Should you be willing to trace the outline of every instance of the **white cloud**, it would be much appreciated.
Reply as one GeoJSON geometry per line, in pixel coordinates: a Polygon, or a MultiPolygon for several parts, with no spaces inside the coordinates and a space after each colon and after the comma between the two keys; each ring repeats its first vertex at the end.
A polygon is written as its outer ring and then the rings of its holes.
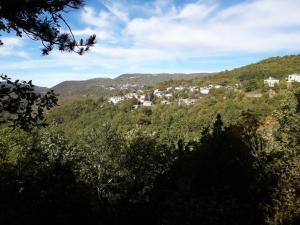
{"type": "Polygon", "coordinates": [[[15,37],[1,37],[1,39],[4,44],[5,45],[0,46],[0,57],[13,56],[17,56],[25,59],[29,59],[30,58],[29,54],[22,50],[20,49],[24,46],[24,42],[21,38],[15,37]]]}
{"type": "Polygon", "coordinates": [[[297,30],[300,26],[300,1],[294,0],[277,1],[273,0],[260,0],[246,1],[224,8],[220,7],[221,0],[199,1],[194,1],[179,7],[171,0],[157,0],[150,3],[126,5],[126,1],[107,1],[102,1],[107,9],[96,12],[94,8],[86,7],[81,16],[83,21],[89,26],[83,30],[75,30],[76,35],[96,33],[101,43],[92,49],[92,56],[111,63],[118,63],[121,57],[125,62],[140,62],[151,60],[168,60],[185,59],[215,55],[260,53],[268,51],[283,51],[300,50],[300,34],[297,30]],[[138,10],[142,11],[139,15],[138,10]]]}
{"type": "Polygon", "coordinates": [[[72,33],[76,36],[89,36],[95,34],[96,34],[98,40],[100,39],[101,41],[105,40],[109,40],[111,37],[111,35],[107,32],[103,30],[95,29],[93,29],[89,27],[82,29],[80,29],[72,30],[72,33]]]}
{"type": "Polygon", "coordinates": [[[23,42],[21,38],[15,37],[1,37],[1,39],[5,45],[5,46],[10,47],[22,46],[23,44],[23,42]]]}
{"type": "Polygon", "coordinates": [[[248,53],[269,51],[292,50],[300,50],[300,34],[298,31],[300,24],[300,1],[296,0],[279,1],[269,0],[256,0],[254,1],[248,1],[226,8],[222,9],[215,4],[209,4],[198,2],[188,4],[174,14],[174,10],[172,6],[164,15],[147,18],[136,18],[130,21],[126,28],[126,32],[137,46],[150,46],[175,52],[179,51],[187,57],[199,54],[220,53],[248,53]],[[173,16],[164,16],[169,14],[173,14],[173,16]]]}

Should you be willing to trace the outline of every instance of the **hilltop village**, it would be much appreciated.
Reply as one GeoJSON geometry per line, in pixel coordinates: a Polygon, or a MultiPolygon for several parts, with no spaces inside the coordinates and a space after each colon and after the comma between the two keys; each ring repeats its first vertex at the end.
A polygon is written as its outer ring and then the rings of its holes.
{"type": "MultiPolygon", "coordinates": [[[[140,107],[150,107],[155,104],[169,105],[172,104],[185,105],[187,106],[192,105],[202,98],[209,95],[209,94],[214,93],[218,90],[223,93],[227,91],[240,92],[245,92],[245,96],[254,98],[261,97],[262,95],[261,91],[256,91],[258,90],[247,92],[244,87],[242,83],[235,83],[234,85],[230,85],[224,86],[220,84],[210,84],[201,87],[197,86],[171,86],[166,88],[162,88],[152,89],[146,91],[143,89],[139,89],[122,95],[118,95],[110,97],[107,101],[113,104],[117,104],[123,101],[130,99],[135,99],[136,103],[134,106],[135,110],[140,107]]],[[[268,94],[270,98],[277,94],[274,90],[280,83],[280,80],[272,77],[270,77],[262,81],[264,85],[268,90],[268,94]]],[[[292,74],[287,76],[286,80],[283,81],[289,86],[293,83],[300,83],[300,74],[292,74]]],[[[128,90],[129,85],[128,84],[124,90],[128,90]]]]}

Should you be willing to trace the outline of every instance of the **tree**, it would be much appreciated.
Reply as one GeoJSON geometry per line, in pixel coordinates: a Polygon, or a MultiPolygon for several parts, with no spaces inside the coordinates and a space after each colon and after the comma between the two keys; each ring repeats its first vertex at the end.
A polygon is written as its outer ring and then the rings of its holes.
{"type": "MultiPolygon", "coordinates": [[[[89,48],[95,44],[95,34],[85,40],[81,39],[77,41],[74,36],[71,29],[62,14],[70,9],[79,9],[83,4],[83,0],[20,0],[18,1],[0,1],[0,32],[8,33],[15,32],[16,36],[22,37],[24,33],[33,40],[40,41],[43,45],[42,54],[47,55],[56,47],[61,51],[74,52],[80,55],[89,50],[89,48]],[[67,28],[68,32],[62,32],[63,25],[67,28]]],[[[19,125],[23,128],[28,128],[32,125],[36,125],[39,120],[43,119],[43,113],[44,109],[49,109],[57,105],[57,99],[53,91],[49,92],[44,95],[35,92],[31,81],[27,82],[18,80],[13,82],[5,75],[1,75],[2,83],[0,80],[0,123],[11,123],[19,125]]],[[[4,44],[0,39],[0,45],[4,44]]]]}
{"type": "Polygon", "coordinates": [[[247,81],[245,85],[245,90],[248,92],[256,90],[258,88],[256,80],[252,80],[254,79],[247,81]]]}
{"type": "Polygon", "coordinates": [[[13,125],[15,126],[18,125],[25,130],[29,129],[33,126],[42,125],[46,125],[40,121],[44,118],[43,115],[44,108],[49,109],[57,105],[58,100],[54,92],[50,91],[43,95],[35,91],[31,81],[27,82],[21,82],[17,80],[13,82],[5,75],[1,75],[2,82],[0,79],[0,124],[13,125]]]}
{"type": "MultiPolygon", "coordinates": [[[[15,32],[17,36],[21,37],[25,33],[30,39],[41,41],[44,47],[41,54],[46,55],[56,47],[61,51],[75,52],[81,55],[85,52],[89,50],[90,47],[94,45],[96,36],[94,34],[85,40],[81,39],[77,41],[74,36],[70,27],[62,15],[63,12],[68,12],[69,9],[79,9],[83,4],[83,0],[20,0],[16,1],[0,1],[0,31],[7,32],[5,33],[15,32]],[[66,26],[69,33],[62,32],[62,25],[66,26]]],[[[4,44],[3,43],[0,39],[0,44],[4,44]]]]}

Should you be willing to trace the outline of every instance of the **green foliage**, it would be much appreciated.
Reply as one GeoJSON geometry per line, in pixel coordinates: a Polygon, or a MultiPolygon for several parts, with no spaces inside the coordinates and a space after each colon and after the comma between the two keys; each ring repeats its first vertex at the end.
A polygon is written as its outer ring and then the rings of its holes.
{"type": "Polygon", "coordinates": [[[258,89],[257,81],[252,79],[250,79],[245,83],[244,87],[246,92],[248,92],[253,91],[258,89]]]}
{"type": "Polygon", "coordinates": [[[13,82],[5,75],[0,75],[0,117],[0,124],[16,126],[20,126],[23,130],[28,130],[35,126],[46,125],[43,123],[44,115],[44,110],[49,109],[57,105],[58,100],[56,96],[53,91],[49,91],[45,94],[35,93],[34,86],[31,81],[27,82],[17,80],[13,82]]]}
{"type": "MultiPolygon", "coordinates": [[[[103,99],[88,98],[83,101],[78,101],[55,108],[46,115],[49,127],[25,132],[17,128],[13,131],[7,127],[0,127],[0,219],[5,224],[47,224],[137,224],[154,225],[158,224],[183,225],[203,224],[214,225],[277,225],[296,224],[296,218],[299,213],[300,141],[300,123],[299,88],[295,85],[287,88],[279,86],[274,96],[270,98],[264,89],[262,98],[248,98],[242,89],[225,88],[212,90],[213,95],[204,96],[191,106],[164,105],[156,104],[150,108],[144,107],[132,108],[137,102],[133,99],[114,105],[108,103],[103,99]]],[[[225,77],[207,80],[188,81],[190,86],[193,82],[203,85],[210,83],[233,85],[237,78],[229,79],[225,77]]],[[[249,91],[262,88],[256,79],[244,77],[243,85],[249,84],[249,91]]],[[[262,65],[272,65],[283,58],[262,62],[262,65]]]]}

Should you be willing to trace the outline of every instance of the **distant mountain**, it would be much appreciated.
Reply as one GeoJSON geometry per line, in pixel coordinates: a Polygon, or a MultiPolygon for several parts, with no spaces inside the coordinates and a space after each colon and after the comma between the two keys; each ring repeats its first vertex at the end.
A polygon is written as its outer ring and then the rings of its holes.
{"type": "Polygon", "coordinates": [[[87,80],[79,81],[66,81],[62,82],[51,88],[53,90],[58,94],[62,95],[63,96],[82,95],[95,94],[99,94],[103,93],[106,89],[106,87],[111,85],[112,81],[112,79],[108,78],[96,78],[87,80]]]}
{"type": "Polygon", "coordinates": [[[45,87],[38,86],[34,86],[35,93],[36,92],[41,93],[45,93],[50,90],[49,88],[45,87]]]}
{"type": "Polygon", "coordinates": [[[125,74],[121,75],[114,79],[108,78],[96,78],[87,80],[79,81],[65,81],[51,88],[57,93],[63,96],[82,95],[96,95],[106,93],[109,91],[115,91],[127,89],[137,89],[142,88],[146,86],[150,86],[158,83],[170,80],[174,80],[191,79],[198,78],[202,76],[211,75],[208,73],[201,73],[185,74],[181,73],[170,74],[166,73],[158,74],[145,74],[135,73],[133,74],[125,74]]]}
{"type": "MultiPolygon", "coordinates": [[[[38,93],[44,94],[45,93],[49,90],[51,90],[49,88],[45,87],[38,86],[34,85],[34,91],[38,93]]],[[[1,85],[10,86],[12,86],[6,82],[2,82],[4,81],[0,82],[1,85]]]]}
{"type": "Polygon", "coordinates": [[[96,95],[114,91],[116,92],[123,89],[137,89],[146,86],[151,86],[161,82],[172,80],[176,81],[181,80],[194,80],[209,75],[216,75],[211,78],[217,79],[228,78],[230,79],[235,78],[241,81],[252,80],[250,79],[259,80],[265,79],[270,76],[281,79],[285,79],[289,74],[296,73],[300,73],[300,55],[290,55],[288,56],[268,58],[259,62],[228,71],[224,71],[217,73],[199,73],[187,74],[179,73],[171,74],[167,73],[155,74],[142,74],[138,73],[128,74],[124,74],[114,79],[106,78],[98,78],[81,81],[65,81],[53,87],[54,91],[62,96],[85,95],[96,95]]]}

